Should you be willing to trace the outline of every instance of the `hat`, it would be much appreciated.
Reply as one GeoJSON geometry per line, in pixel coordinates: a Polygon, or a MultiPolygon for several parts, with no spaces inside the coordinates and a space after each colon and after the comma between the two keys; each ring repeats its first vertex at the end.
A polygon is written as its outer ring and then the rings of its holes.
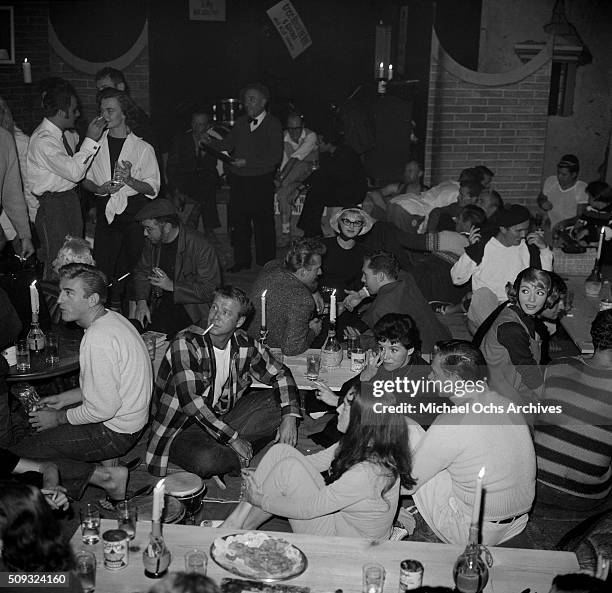
{"type": "Polygon", "coordinates": [[[150,219],[155,219],[166,216],[177,216],[178,213],[173,203],[168,200],[160,198],[152,200],[137,213],[134,220],[140,221],[150,219]]]}
{"type": "Polygon", "coordinates": [[[373,226],[375,221],[366,211],[358,207],[344,208],[332,216],[329,222],[330,226],[335,232],[340,233],[339,222],[340,218],[349,213],[358,214],[364,222],[358,235],[358,236],[363,235],[369,232],[373,226]]]}
{"type": "Polygon", "coordinates": [[[520,224],[530,219],[530,213],[528,209],[520,205],[514,204],[507,208],[500,209],[496,215],[496,222],[499,226],[507,228],[520,224]]]}
{"type": "Polygon", "coordinates": [[[579,160],[575,155],[571,154],[563,155],[557,165],[558,168],[565,168],[579,170],[579,160]]]}

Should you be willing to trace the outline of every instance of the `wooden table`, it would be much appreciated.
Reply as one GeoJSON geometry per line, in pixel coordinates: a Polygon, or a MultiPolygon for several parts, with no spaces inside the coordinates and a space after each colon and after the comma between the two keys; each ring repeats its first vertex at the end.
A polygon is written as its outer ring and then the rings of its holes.
{"type": "Polygon", "coordinates": [[[594,350],[590,334],[590,329],[592,321],[599,311],[600,297],[590,297],[586,296],[584,285],[585,278],[574,276],[566,279],[568,290],[573,291],[574,295],[573,307],[571,311],[561,319],[561,323],[582,354],[592,354],[594,350]]]}
{"type": "MultiPolygon", "coordinates": [[[[308,567],[303,574],[284,583],[310,587],[313,593],[330,592],[340,588],[346,593],[362,593],[362,565],[369,562],[378,562],[386,568],[385,593],[397,593],[400,562],[405,559],[416,559],[424,564],[424,585],[453,587],[452,568],[463,548],[454,545],[386,541],[374,544],[358,538],[328,538],[288,533],[271,533],[289,541],[301,549],[307,557],[308,567]]],[[[579,566],[574,553],[497,547],[490,549],[495,562],[490,571],[490,579],[485,591],[489,593],[519,593],[529,587],[532,592],[547,593],[554,575],[579,571],[579,566]]],[[[129,566],[121,571],[113,572],[104,569],[102,542],[92,546],[82,545],[80,529],[76,532],[71,541],[74,551],[84,548],[94,552],[97,558],[96,593],[146,592],[156,581],[144,576],[142,553],[148,539],[151,524],[139,521],[132,547],[137,548],[130,552],[129,566]]],[[[184,554],[195,546],[208,553],[214,538],[235,532],[226,530],[176,525],[163,525],[164,539],[172,554],[171,571],[184,570],[184,554]]],[[[207,574],[218,583],[224,578],[239,578],[221,568],[209,557],[207,574]]],[[[101,533],[109,529],[116,529],[116,521],[106,519],[101,522],[101,533]]]]}

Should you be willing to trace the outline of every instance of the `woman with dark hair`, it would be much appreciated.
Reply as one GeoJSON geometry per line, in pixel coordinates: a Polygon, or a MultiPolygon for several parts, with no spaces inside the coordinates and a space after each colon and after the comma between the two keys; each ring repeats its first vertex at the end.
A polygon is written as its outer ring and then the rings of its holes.
{"type": "MultiPolygon", "coordinates": [[[[21,572],[55,572],[72,571],[75,567],[75,560],[69,543],[63,541],[60,526],[53,515],[42,494],[37,488],[22,483],[4,481],[0,483],[0,538],[2,550],[2,557],[0,563],[0,571],[21,572]]],[[[59,588],[45,588],[50,591],[79,592],[83,591],[77,578],[71,575],[68,587],[59,588]]],[[[34,589],[24,588],[29,591],[34,589]]]]}
{"type": "Polygon", "coordinates": [[[305,456],[294,448],[282,444],[276,445],[266,454],[253,474],[244,476],[247,486],[246,501],[240,503],[223,524],[223,528],[242,529],[255,529],[274,514],[288,518],[294,532],[328,536],[360,537],[369,540],[389,539],[399,498],[400,486],[411,487],[414,483],[411,474],[411,458],[407,425],[402,415],[381,413],[382,406],[396,404],[393,396],[387,395],[377,398],[360,394],[353,396],[348,393],[338,410],[338,430],[344,434],[337,444],[316,454],[305,456]],[[326,484],[321,474],[328,471],[329,479],[326,484]]]}
{"type": "Polygon", "coordinates": [[[149,200],[156,197],[160,186],[160,172],[153,147],[132,132],[131,127],[138,112],[136,105],[126,93],[112,88],[106,88],[98,93],[98,103],[101,115],[106,122],[106,130],[100,140],[100,149],[93,159],[82,186],[97,196],[97,220],[95,236],[95,259],[99,267],[113,283],[113,306],[117,308],[119,296],[126,283],[118,283],[113,280],[133,270],[140,257],[144,242],[144,237],[140,223],[134,219],[135,215],[149,200]]]}
{"type": "Polygon", "coordinates": [[[496,318],[482,339],[480,346],[489,368],[491,387],[514,402],[518,399],[520,403],[536,402],[541,391],[543,376],[540,368],[541,358],[541,336],[537,329],[536,316],[551,303],[551,278],[548,272],[533,267],[525,269],[518,274],[512,287],[507,288],[509,301],[496,318]]]}

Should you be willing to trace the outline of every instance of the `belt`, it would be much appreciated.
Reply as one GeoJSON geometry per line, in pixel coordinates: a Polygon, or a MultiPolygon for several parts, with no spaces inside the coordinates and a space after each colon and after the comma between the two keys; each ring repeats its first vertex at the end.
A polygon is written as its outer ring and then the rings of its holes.
{"type": "Polygon", "coordinates": [[[489,523],[500,524],[507,524],[511,523],[520,517],[518,516],[514,516],[505,519],[499,520],[494,520],[488,521],[489,523]]]}

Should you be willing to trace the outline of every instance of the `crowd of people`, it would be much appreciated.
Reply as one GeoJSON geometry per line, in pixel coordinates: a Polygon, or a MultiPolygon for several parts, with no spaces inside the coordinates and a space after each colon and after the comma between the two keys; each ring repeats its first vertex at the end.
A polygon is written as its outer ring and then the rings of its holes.
{"type": "MultiPolygon", "coordinates": [[[[0,100],[0,186],[2,205],[0,248],[8,239],[20,260],[38,255],[43,279],[55,285],[61,320],[81,327],[79,386],[44,398],[44,406],[28,414],[32,431],[16,443],[4,419],[0,436],[0,478],[22,477],[0,488],[0,532],[3,564],[13,570],[73,570],[74,557],[59,541],[52,513],[79,499],[90,483],[106,491],[101,506],[112,509],[126,497],[130,469],[112,462],[145,440],[147,469],[154,477],[167,475],[169,462],[203,478],[237,474],[273,441],[246,482],[246,496],[225,521],[226,528],[256,529],[272,515],[286,517],[295,533],[389,539],[401,496],[407,498],[440,541],[460,545],[467,541],[478,469],[487,467],[480,539],[489,546],[504,543],[524,531],[535,503],[581,510],[608,509],[612,498],[612,403],[612,310],[601,311],[592,321],[593,356],[560,358],[555,349],[567,286],[554,271],[552,239],[569,230],[583,242],[595,220],[604,225],[611,192],[605,183],[578,181],[579,160],[565,154],[532,206],[506,205],[493,186],[494,172],[483,164],[465,168],[456,180],[425,187],[421,163],[408,161],[402,180],[370,191],[360,157],[337,133],[309,131],[299,113],[290,113],[284,126],[268,111],[269,89],[258,83],[246,85],[242,96],[245,112],[226,134],[216,134],[207,110],[193,110],[190,130],[178,135],[167,154],[161,155],[147,115],[132,101],[122,73],[107,67],[96,75],[99,113],[89,124],[82,141],[73,129],[80,112],[76,89],[64,79],[49,79],[41,91],[44,118],[28,140],[12,120],[8,106],[0,100]],[[271,347],[290,357],[321,346],[330,328],[370,351],[365,369],[337,394],[320,382],[316,396],[338,415],[323,432],[326,449],[308,456],[296,449],[302,410],[296,379],[271,347]],[[230,189],[229,221],[235,260],[229,274],[252,268],[251,235],[258,272],[249,292],[224,282],[215,243],[219,151],[224,152],[230,189]],[[169,345],[155,374],[141,333],[149,329],[168,335],[169,345]],[[444,316],[463,313],[474,341],[453,339],[444,316]],[[307,195],[298,225],[304,237],[292,237],[291,208],[306,183],[307,195]],[[419,386],[413,393],[377,393],[376,387],[400,378],[419,386]],[[392,407],[406,400],[430,406],[402,413],[376,413],[377,405],[392,407]],[[90,208],[96,222],[93,251],[84,240],[84,216],[90,208]],[[279,246],[288,250],[276,260],[274,195],[280,210],[279,246]],[[333,290],[338,308],[333,328],[326,313],[333,290]],[[30,527],[17,526],[21,507],[30,509],[30,527]],[[264,291],[267,335],[260,341],[264,291]],[[478,414],[479,409],[505,410],[495,415],[478,414]],[[562,408],[557,417],[540,409],[562,408]],[[253,380],[269,387],[253,389],[253,380]]],[[[23,328],[7,296],[0,289],[2,348],[14,340],[23,328]]],[[[218,591],[212,582],[197,584],[184,575],[173,575],[162,590],[218,591]]],[[[0,356],[0,398],[7,400],[6,361],[0,356]]]]}

